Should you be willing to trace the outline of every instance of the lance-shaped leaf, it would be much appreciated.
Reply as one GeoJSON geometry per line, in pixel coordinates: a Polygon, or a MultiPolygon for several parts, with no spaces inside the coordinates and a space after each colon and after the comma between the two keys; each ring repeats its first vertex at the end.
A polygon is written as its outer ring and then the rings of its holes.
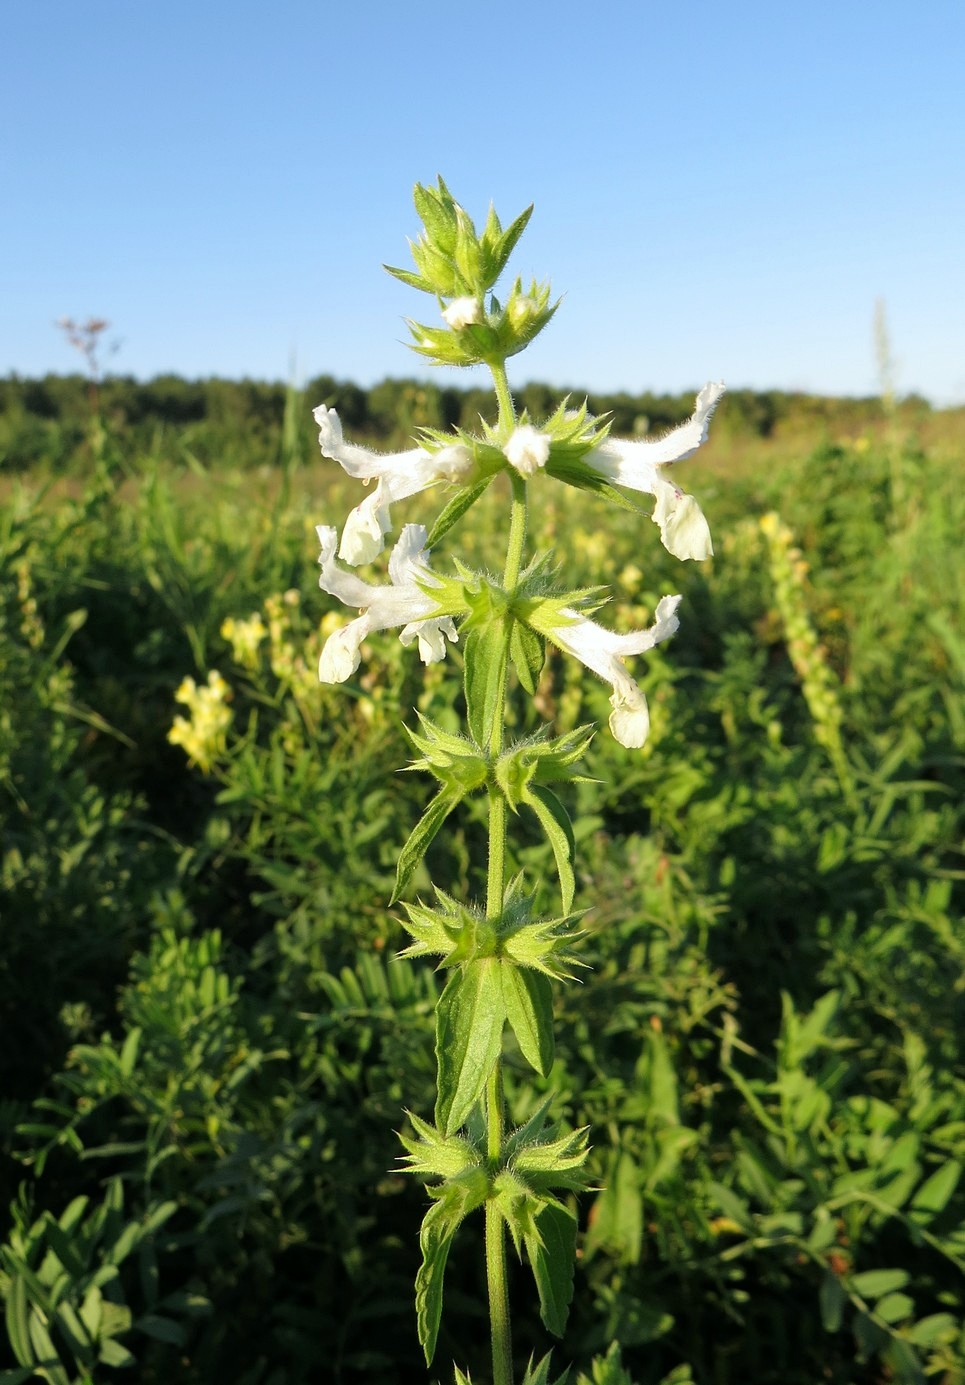
{"type": "Polygon", "coordinates": [[[537,1285],[542,1321],[549,1332],[558,1337],[564,1334],[573,1291],[577,1228],[577,1219],[570,1210],[554,1201],[543,1206],[537,1216],[535,1231],[524,1236],[527,1252],[537,1285]]]}
{"type": "Polygon", "coordinates": [[[416,184],[413,191],[413,200],[418,214],[423,223],[427,238],[444,254],[452,254],[456,245],[458,229],[458,214],[461,210],[456,203],[443,180],[440,176],[436,188],[416,184]]]}
{"type": "Polygon", "coordinates": [[[544,644],[528,626],[514,620],[510,643],[510,655],[521,686],[531,696],[535,695],[544,662],[544,644]]]}
{"type": "Polygon", "coordinates": [[[549,979],[539,971],[518,967],[504,957],[502,964],[503,992],[506,1014],[523,1055],[533,1068],[544,1077],[549,1073],[555,1055],[552,996],[549,979]]]}
{"type": "Polygon", "coordinates": [[[504,232],[500,230],[498,218],[494,218],[494,225],[487,224],[483,239],[491,253],[491,264],[489,270],[492,284],[496,281],[503,270],[511,254],[527,225],[533,211],[533,204],[529,205],[511,224],[504,232]],[[490,229],[497,233],[491,239],[490,229]]]}
{"type": "Polygon", "coordinates": [[[495,719],[502,716],[501,695],[504,684],[504,666],[507,650],[507,629],[504,619],[492,619],[483,629],[470,629],[465,642],[464,660],[467,715],[472,735],[478,744],[485,747],[490,744],[495,719]]]}
{"type": "Polygon", "coordinates": [[[430,802],[424,814],[413,830],[402,849],[397,867],[396,881],[390,903],[395,903],[400,897],[432,841],[446,818],[455,808],[464,796],[460,790],[446,787],[440,790],[430,802]]]}
{"type": "Polygon", "coordinates": [[[420,1243],[423,1259],[416,1277],[416,1306],[418,1335],[425,1354],[427,1365],[431,1364],[435,1351],[443,1303],[444,1274],[449,1251],[458,1227],[466,1215],[485,1201],[489,1191],[489,1180],[483,1169],[474,1169],[458,1179],[451,1180],[431,1192],[437,1200],[425,1216],[420,1233],[420,1243]]]}
{"type": "Polygon", "coordinates": [[[545,785],[536,784],[528,787],[523,800],[536,814],[553,850],[560,883],[563,911],[571,910],[575,891],[575,877],[573,867],[575,848],[572,824],[565,808],[556,795],[545,785]]]}
{"type": "Polygon", "coordinates": [[[435,1112],[436,1124],[448,1135],[457,1130],[465,1121],[473,1107],[483,1094],[486,1083],[499,1056],[505,1013],[501,972],[498,959],[489,957],[467,963],[452,974],[438,1002],[436,1013],[436,1051],[438,1070],[438,1088],[435,1112]]]}
{"type": "Polygon", "coordinates": [[[431,549],[437,546],[440,541],[480,498],[491,482],[495,473],[483,477],[474,485],[463,488],[452,498],[437,517],[432,527],[427,540],[427,548],[431,549]]]}

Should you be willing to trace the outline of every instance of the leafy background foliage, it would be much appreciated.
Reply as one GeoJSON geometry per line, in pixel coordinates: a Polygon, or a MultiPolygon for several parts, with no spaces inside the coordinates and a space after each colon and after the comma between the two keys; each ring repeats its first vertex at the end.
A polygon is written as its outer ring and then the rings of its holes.
{"type": "MultiPolygon", "coordinates": [[[[35,414],[7,382],[7,468],[30,474],[27,488],[7,480],[0,538],[0,781],[4,798],[0,1085],[0,1290],[6,1310],[0,1381],[107,1382],[133,1360],[139,1380],[283,1385],[424,1379],[411,1302],[425,1193],[397,1170],[405,1106],[429,1118],[434,1094],[433,1012],[443,981],[424,960],[394,960],[409,938],[388,908],[399,852],[432,794],[422,777],[395,773],[411,755],[412,708],[456,731],[461,654],[428,671],[384,636],[346,688],[321,688],[313,674],[331,602],[313,589],[314,521],[341,517],[348,505],[312,452],[305,399],[270,405],[260,430],[230,412],[140,420],[104,398],[106,425],[35,414]],[[217,668],[231,689],[231,729],[207,776],[166,740],[185,674],[202,683],[217,668]],[[238,658],[221,626],[259,614],[267,633],[253,660],[238,658]]],[[[611,584],[613,624],[640,625],[665,591],[683,592],[681,632],[645,661],[654,730],[644,752],[626,752],[601,730],[584,763],[595,782],[566,789],[578,839],[575,907],[585,909],[581,983],[559,991],[553,1071],[535,1083],[521,1054],[506,1050],[512,1116],[526,1122],[546,1090],[568,1129],[590,1124],[595,1192],[582,1197],[575,1299],[558,1357],[597,1385],[965,1381],[962,1311],[965,1254],[962,877],[964,500],[949,445],[924,451],[904,414],[866,433],[767,443],[766,464],[752,470],[733,447],[685,466],[717,536],[718,557],[702,567],[671,562],[647,522],[546,483],[533,520],[575,584],[611,584]],[[782,548],[757,522],[772,509],[791,533],[782,548]]],[[[450,1264],[438,1354],[485,1378],[487,1323],[480,1229],[469,1216],[450,1264]]],[[[470,797],[427,848],[433,877],[478,898],[485,878],[485,819],[470,797]]],[[[606,689],[551,652],[534,696],[561,733],[607,714],[606,689]]],[[[345,425],[384,418],[370,433],[451,422],[443,397],[356,391],[337,387],[345,425]]],[[[553,855],[530,814],[519,814],[511,861],[551,911],[559,899],[553,855]]],[[[487,564],[499,484],[441,549],[487,564]]],[[[547,1350],[528,1273],[512,1285],[521,1361],[547,1350]]],[[[528,693],[513,702],[514,736],[536,725],[528,693]]],[[[733,440],[745,404],[726,402],[720,420],[733,440]]],[[[426,894],[427,869],[417,867],[407,895],[426,894]]]]}

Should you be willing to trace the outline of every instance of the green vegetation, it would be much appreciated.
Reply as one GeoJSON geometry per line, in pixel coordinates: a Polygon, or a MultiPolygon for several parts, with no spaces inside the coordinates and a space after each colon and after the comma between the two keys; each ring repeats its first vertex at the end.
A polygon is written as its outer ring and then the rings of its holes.
{"type": "MultiPolygon", "coordinates": [[[[290,392],[284,384],[217,379],[187,380],[170,374],[141,383],[129,377],[110,376],[102,381],[78,374],[37,379],[0,378],[0,470],[16,474],[40,464],[58,474],[90,460],[90,421],[92,398],[109,433],[123,439],[127,459],[151,451],[179,461],[199,460],[203,465],[252,467],[277,464],[290,392]]],[[[951,429],[960,437],[965,426],[965,410],[937,411],[916,395],[905,398],[896,408],[879,398],[837,399],[769,391],[732,390],[712,438],[718,453],[730,443],[743,447],[757,439],[809,439],[855,435],[887,424],[943,437],[951,429]]],[[[491,389],[443,387],[413,379],[386,379],[368,389],[321,375],[304,386],[305,401],[335,406],[347,435],[391,449],[406,446],[417,428],[477,428],[479,415],[495,416],[491,389]]],[[[676,395],[599,393],[572,390],[575,401],[587,397],[590,413],[612,415],[614,436],[659,431],[690,416],[695,390],[676,395]]],[[[558,406],[560,390],[533,382],[516,391],[519,406],[542,418],[558,406]]],[[[314,447],[314,430],[308,408],[288,423],[304,447],[314,447]]]]}
{"type": "MultiPolygon", "coordinates": [[[[351,683],[333,690],[314,677],[321,639],[344,615],[314,584],[315,524],[347,513],[335,467],[317,458],[309,406],[336,403],[347,430],[395,446],[413,429],[491,412],[490,396],[390,381],[369,391],[318,380],[304,399],[273,385],[103,381],[93,424],[85,379],[0,384],[0,448],[7,477],[0,531],[0,785],[4,813],[0,995],[0,1285],[0,1383],[123,1381],[248,1385],[405,1385],[425,1377],[411,1302],[425,1192],[396,1170],[404,1103],[426,1117],[435,1094],[432,1016],[440,983],[427,966],[393,959],[410,939],[388,907],[399,852],[432,792],[417,775],[397,775],[414,706],[445,727],[462,692],[459,648],[427,672],[389,635],[351,683]]],[[[736,396],[722,403],[712,444],[686,472],[719,540],[712,563],[679,565],[653,541],[648,521],[558,487],[534,490],[533,520],[577,586],[609,573],[619,598],[606,617],[618,629],[646,624],[663,592],[682,592],[680,633],[645,661],[653,731],[642,753],[596,738],[573,811],[579,845],[576,908],[587,908],[582,983],[559,996],[554,1113],[591,1127],[593,1194],[583,1196],[575,1300],[557,1363],[575,1362],[581,1385],[868,1385],[965,1382],[965,984],[965,935],[961,929],[965,684],[962,432],[926,408],[736,396]]],[[[466,1223],[471,1246],[448,1269],[447,1302],[465,1337],[479,1323],[473,1380],[485,1381],[488,1341],[481,1229],[466,1223]]],[[[470,805],[428,849],[434,875],[478,896],[485,880],[486,819],[470,805]]],[[[608,713],[607,688],[551,656],[535,696],[561,732],[608,713]]],[[[616,433],[678,421],[693,408],[693,397],[590,400],[617,412],[616,433]]],[[[549,1348],[522,1275],[512,1310],[521,1359],[549,1348]]],[[[514,1121],[534,1115],[533,1076],[510,1050],[504,1067],[514,1121]]],[[[554,892],[553,854],[534,826],[513,861],[554,892]]],[[[485,496],[471,561],[492,562],[485,496]]],[[[513,705],[519,732],[531,714],[526,696],[513,705]]],[[[415,899],[429,877],[420,865],[407,892],[415,899]]]]}

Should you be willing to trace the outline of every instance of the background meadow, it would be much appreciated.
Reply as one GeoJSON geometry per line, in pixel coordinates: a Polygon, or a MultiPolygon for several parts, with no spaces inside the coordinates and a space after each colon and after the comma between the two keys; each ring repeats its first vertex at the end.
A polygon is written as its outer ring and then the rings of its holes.
{"type": "MultiPolygon", "coordinates": [[[[372,640],[357,677],[340,689],[317,684],[320,642],[345,616],[315,585],[315,522],[340,522],[350,503],[336,466],[318,458],[310,406],[336,405],[349,435],[390,448],[417,429],[493,415],[488,395],[400,380],[365,388],[324,376],[300,391],[246,382],[108,379],[92,397],[81,376],[0,381],[0,785],[4,816],[0,966],[0,1381],[79,1385],[122,1380],[281,1385],[425,1379],[410,1306],[425,1193],[394,1172],[404,1101],[425,1115],[435,1086],[431,1018],[438,982],[428,965],[393,960],[405,937],[387,907],[399,850],[431,791],[398,772],[416,706],[443,724],[461,708],[459,648],[427,672],[391,635],[372,640]]],[[[666,591],[682,592],[680,633],[637,664],[654,719],[645,751],[626,752],[602,729],[573,809],[579,841],[578,906],[588,909],[582,984],[560,995],[553,1087],[564,1122],[591,1125],[596,1192],[583,1199],[574,1313],[555,1360],[581,1368],[619,1341],[624,1371],[596,1363],[593,1385],[869,1385],[965,1382],[965,1114],[962,805],[965,708],[963,416],[913,399],[842,400],[737,390],[721,404],[706,449],[682,466],[712,525],[718,553],[708,564],[673,564],[646,516],[611,510],[563,487],[534,486],[533,539],[552,546],[570,584],[607,583],[609,624],[639,627],[666,591]]],[[[480,1237],[451,1263],[447,1322],[466,1329],[459,1358],[485,1380],[488,1329],[480,1237]]],[[[606,688],[555,653],[545,667],[536,700],[561,730],[607,715],[606,688]]],[[[469,808],[429,851],[434,874],[476,894],[485,875],[485,816],[469,808]]],[[[690,413],[693,395],[590,395],[591,409],[613,411],[616,434],[662,428],[690,413]]],[[[435,556],[496,563],[487,497],[435,556]]],[[[522,1276],[513,1307],[520,1356],[548,1347],[522,1276]]],[[[549,848],[521,825],[516,862],[553,894],[549,848]]],[[[514,1120],[530,1115],[534,1082],[509,1053],[506,1068],[514,1120]]],[[[518,395],[538,415],[556,395],[535,384],[518,395]]],[[[525,697],[513,705],[517,731],[533,716],[525,697]]]]}

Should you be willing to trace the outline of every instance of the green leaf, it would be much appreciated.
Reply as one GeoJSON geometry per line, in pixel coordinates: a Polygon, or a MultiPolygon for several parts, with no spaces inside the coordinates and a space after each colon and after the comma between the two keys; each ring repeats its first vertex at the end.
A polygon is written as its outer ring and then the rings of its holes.
{"type": "Polygon", "coordinates": [[[567,1209],[555,1204],[548,1204],[541,1209],[536,1219],[537,1235],[525,1236],[526,1246],[539,1293],[541,1318],[547,1330],[557,1337],[563,1337],[573,1290],[577,1229],[576,1217],[567,1209]]]}
{"type": "Polygon", "coordinates": [[[535,813],[550,843],[554,854],[560,883],[563,911],[568,912],[572,906],[575,890],[575,878],[572,863],[575,852],[575,844],[572,826],[568,813],[556,795],[544,785],[533,785],[528,792],[525,800],[535,813]]]}
{"type": "Polygon", "coordinates": [[[920,1225],[926,1225],[945,1208],[957,1186],[961,1173],[962,1165],[955,1160],[949,1160],[932,1174],[919,1188],[912,1199],[909,1211],[910,1217],[920,1225]]]}
{"type": "Polygon", "coordinates": [[[404,845],[398,862],[396,880],[390,904],[397,902],[447,816],[451,813],[461,800],[462,795],[447,787],[435,795],[404,845]]]}
{"type": "Polygon", "coordinates": [[[391,275],[409,286],[425,292],[434,293],[433,288],[419,275],[411,271],[386,264],[382,267],[391,275]]]}
{"type": "Polygon", "coordinates": [[[130,1077],[136,1062],[141,1036],[141,1028],[134,1027],[128,1034],[122,1047],[119,1059],[119,1066],[121,1074],[125,1077],[130,1077]]]}
{"type": "Polygon", "coordinates": [[[732,1221],[747,1235],[754,1234],[755,1228],[753,1219],[747,1204],[727,1186],[717,1182],[711,1181],[708,1187],[723,1215],[732,1221]]]}
{"type": "Polygon", "coordinates": [[[643,1204],[640,1171],[632,1156],[624,1150],[611,1157],[605,1187],[597,1199],[587,1239],[587,1251],[606,1248],[625,1262],[633,1264],[639,1262],[643,1239],[643,1204]]]}
{"type": "MultiPolygon", "coordinates": [[[[806,1017],[795,1016],[797,1023],[788,1027],[789,1052],[786,1056],[788,1066],[797,1066],[821,1044],[837,1013],[840,1003],[840,991],[832,990],[820,998],[806,1017]]],[[[793,1011],[792,1003],[786,993],[781,993],[785,1009],[785,1024],[789,1018],[788,1007],[793,1011]]]]}
{"type": "Polygon", "coordinates": [[[552,991],[548,976],[529,968],[520,968],[504,957],[501,963],[505,1012],[524,1057],[539,1074],[546,1077],[551,1069],[555,1054],[552,991]]]}
{"type": "Polygon", "coordinates": [[[20,1385],[32,1379],[36,1375],[32,1367],[27,1367],[8,1370],[0,1370],[0,1385],[20,1385]]]}
{"type": "Polygon", "coordinates": [[[529,205],[505,230],[495,246],[493,251],[494,261],[493,268],[495,272],[493,282],[501,274],[514,248],[524,231],[533,212],[533,204],[529,205]]]}
{"type": "Polygon", "coordinates": [[[925,1377],[915,1350],[908,1342],[899,1337],[893,1337],[882,1352],[882,1357],[896,1385],[924,1385],[925,1377]]]}
{"type": "Polygon", "coordinates": [[[435,1110],[436,1125],[447,1135],[451,1135],[464,1123],[472,1108],[482,1095],[487,1081],[499,1056],[505,1012],[500,964],[498,958],[484,958],[467,964],[453,973],[438,1002],[436,1014],[436,1051],[438,1067],[438,1092],[435,1110]]]}
{"type": "Polygon", "coordinates": [[[18,1274],[13,1274],[7,1295],[5,1316],[8,1338],[17,1360],[25,1366],[32,1366],[35,1358],[30,1344],[28,1310],[26,1287],[23,1277],[18,1274]]]}
{"type": "Polygon", "coordinates": [[[490,747],[494,721],[503,715],[502,699],[501,695],[505,685],[504,671],[506,655],[506,627],[504,619],[495,619],[483,628],[470,630],[466,637],[464,652],[464,668],[467,715],[472,736],[480,747],[490,747]]]}
{"type": "Polygon", "coordinates": [[[436,547],[440,541],[477,501],[489,486],[495,473],[492,473],[471,486],[462,488],[444,508],[436,519],[429,534],[425,547],[430,550],[436,547]]]}
{"type": "Polygon", "coordinates": [[[445,254],[451,254],[455,247],[456,239],[456,212],[451,198],[443,196],[433,188],[429,188],[416,184],[413,193],[413,198],[416,210],[425,227],[428,238],[445,254]]]}
{"type": "Polygon", "coordinates": [[[949,1313],[936,1313],[922,1319],[910,1327],[907,1333],[908,1340],[918,1347],[931,1348],[943,1342],[951,1342],[957,1334],[958,1325],[954,1316],[949,1313]]]}
{"type": "Polygon", "coordinates": [[[913,1316],[915,1308],[914,1300],[907,1294],[902,1292],[896,1292],[884,1295],[877,1303],[875,1307],[875,1314],[885,1322],[891,1324],[900,1322],[913,1316]]]}
{"type": "Polygon", "coordinates": [[[510,642],[510,655],[521,686],[531,696],[535,694],[544,663],[544,646],[538,635],[527,626],[514,620],[510,642]]]}
{"type": "Polygon", "coordinates": [[[662,1032],[648,1029],[645,1034],[641,1055],[636,1067],[636,1076],[645,1095],[646,1119],[648,1125],[679,1126],[678,1085],[676,1071],[667,1042],[662,1032]]]}
{"type": "Polygon", "coordinates": [[[843,1309],[847,1301],[847,1295],[838,1277],[829,1270],[823,1276],[819,1292],[819,1300],[822,1325],[827,1332],[834,1333],[840,1329],[843,1317],[843,1309]]]}
{"type": "Polygon", "coordinates": [[[109,1366],[122,1368],[136,1364],[136,1359],[131,1352],[118,1341],[112,1338],[108,1338],[101,1343],[99,1355],[99,1360],[109,1366]]]}
{"type": "Polygon", "coordinates": [[[908,1284],[910,1276],[906,1271],[895,1269],[862,1271],[851,1278],[849,1287],[863,1298],[873,1300],[903,1288],[908,1284]]]}
{"type": "Polygon", "coordinates": [[[56,1317],[69,1349],[77,1359],[82,1360],[90,1354],[94,1339],[78,1316],[72,1304],[65,1300],[59,1303],[56,1308],[56,1317]]]}
{"type": "Polygon", "coordinates": [[[427,1212],[420,1231],[420,1244],[423,1259],[416,1277],[415,1291],[418,1335],[429,1366],[435,1353],[443,1303],[444,1275],[449,1251],[456,1232],[463,1218],[478,1202],[478,1198],[460,1196],[464,1191],[447,1184],[440,1199],[427,1212]]]}
{"type": "Polygon", "coordinates": [[[138,1318],[133,1326],[153,1339],[176,1346],[183,1346],[186,1339],[186,1335],[183,1326],[171,1318],[153,1313],[147,1313],[138,1318]]]}
{"type": "Polygon", "coordinates": [[[45,1225],[45,1237],[54,1254],[71,1278],[78,1279],[84,1274],[85,1266],[76,1246],[72,1243],[71,1239],[51,1217],[45,1225]]]}
{"type": "Polygon", "coordinates": [[[48,1331],[39,1313],[35,1309],[30,1316],[29,1331],[35,1355],[36,1373],[42,1375],[52,1385],[72,1385],[48,1331]]]}

